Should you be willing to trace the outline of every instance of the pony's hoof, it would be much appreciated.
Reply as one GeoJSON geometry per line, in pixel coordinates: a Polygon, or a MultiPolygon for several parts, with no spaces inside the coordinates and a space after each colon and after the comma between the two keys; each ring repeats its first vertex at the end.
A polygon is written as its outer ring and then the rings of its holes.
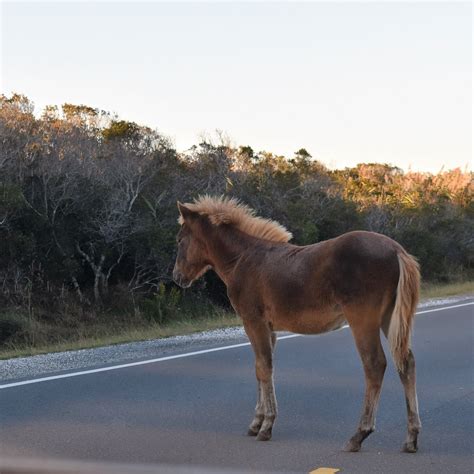
{"type": "Polygon", "coordinates": [[[272,436],[272,432],[270,431],[259,431],[259,432],[256,439],[259,441],[268,441],[270,440],[272,436]]]}
{"type": "Polygon", "coordinates": [[[250,436],[257,436],[259,432],[258,430],[259,429],[255,430],[251,428],[249,428],[247,432],[247,435],[250,436]]]}
{"type": "Polygon", "coordinates": [[[415,442],[405,442],[403,446],[402,451],[408,453],[416,453],[418,449],[417,443],[415,442]]]}
{"type": "Polygon", "coordinates": [[[349,452],[359,452],[361,448],[361,443],[355,442],[357,441],[350,440],[346,445],[344,448],[344,451],[349,452]]]}

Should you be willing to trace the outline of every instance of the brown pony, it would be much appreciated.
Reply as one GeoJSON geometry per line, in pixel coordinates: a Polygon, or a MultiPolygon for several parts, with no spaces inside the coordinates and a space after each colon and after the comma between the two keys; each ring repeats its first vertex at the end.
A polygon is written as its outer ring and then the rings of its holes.
{"type": "Polygon", "coordinates": [[[173,277],[177,284],[186,287],[212,267],[224,282],[232,305],[241,318],[255,354],[258,394],[255,415],[247,432],[259,440],[270,440],[277,411],[277,404],[274,390],[272,357],[276,340],[275,331],[283,330],[304,334],[315,334],[338,329],[347,322],[351,329],[364,367],[366,388],[363,410],[357,431],[347,444],[347,451],[360,451],[362,441],[375,429],[375,416],[386,365],[386,360],[380,339],[381,330],[389,340],[391,351],[405,392],[408,416],[408,435],[403,449],[408,452],[416,452],[420,422],[415,381],[415,360],[410,347],[410,334],[419,295],[419,268],[417,262],[397,243],[384,235],[362,231],[350,232],[333,239],[306,246],[298,246],[288,243],[292,236],[284,227],[273,221],[255,216],[253,210],[233,199],[204,196],[188,204],[178,203],[181,228],[177,236],[178,252],[173,277]]]}

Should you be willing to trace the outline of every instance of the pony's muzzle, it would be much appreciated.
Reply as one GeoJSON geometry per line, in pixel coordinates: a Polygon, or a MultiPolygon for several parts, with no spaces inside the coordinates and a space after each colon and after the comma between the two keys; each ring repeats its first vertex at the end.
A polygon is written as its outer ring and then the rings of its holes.
{"type": "Polygon", "coordinates": [[[173,271],[173,279],[176,284],[182,288],[187,288],[191,286],[192,281],[188,280],[185,278],[183,276],[177,269],[176,266],[173,271]]]}

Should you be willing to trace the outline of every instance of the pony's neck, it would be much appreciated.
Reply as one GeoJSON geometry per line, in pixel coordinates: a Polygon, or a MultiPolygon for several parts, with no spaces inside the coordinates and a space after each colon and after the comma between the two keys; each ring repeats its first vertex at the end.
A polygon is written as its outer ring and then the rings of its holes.
{"type": "Polygon", "coordinates": [[[213,233],[212,237],[208,242],[208,250],[210,263],[213,269],[224,282],[227,286],[231,278],[235,267],[245,252],[255,246],[255,238],[250,236],[231,226],[220,226],[213,229],[213,233]]]}

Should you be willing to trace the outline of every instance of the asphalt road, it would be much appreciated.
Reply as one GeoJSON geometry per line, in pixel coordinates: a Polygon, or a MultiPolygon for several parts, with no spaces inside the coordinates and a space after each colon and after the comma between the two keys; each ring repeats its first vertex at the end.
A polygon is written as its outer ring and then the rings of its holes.
{"type": "Polygon", "coordinates": [[[16,386],[4,386],[0,391],[0,456],[67,458],[133,464],[164,464],[217,470],[236,469],[273,472],[309,472],[319,467],[331,467],[345,473],[473,473],[474,435],[473,337],[474,301],[455,308],[432,311],[441,307],[422,308],[426,313],[417,315],[413,343],[417,366],[419,401],[423,426],[418,454],[400,453],[406,430],[406,412],[402,387],[390,361],[386,374],[377,419],[377,431],[366,440],[360,453],[346,453],[340,450],[355,430],[360,414],[364,385],[362,369],[349,328],[319,336],[294,337],[279,341],[276,352],[276,387],[279,406],[279,414],[271,442],[259,442],[245,435],[255,404],[255,383],[251,347],[244,346],[145,364],[16,386]]]}

